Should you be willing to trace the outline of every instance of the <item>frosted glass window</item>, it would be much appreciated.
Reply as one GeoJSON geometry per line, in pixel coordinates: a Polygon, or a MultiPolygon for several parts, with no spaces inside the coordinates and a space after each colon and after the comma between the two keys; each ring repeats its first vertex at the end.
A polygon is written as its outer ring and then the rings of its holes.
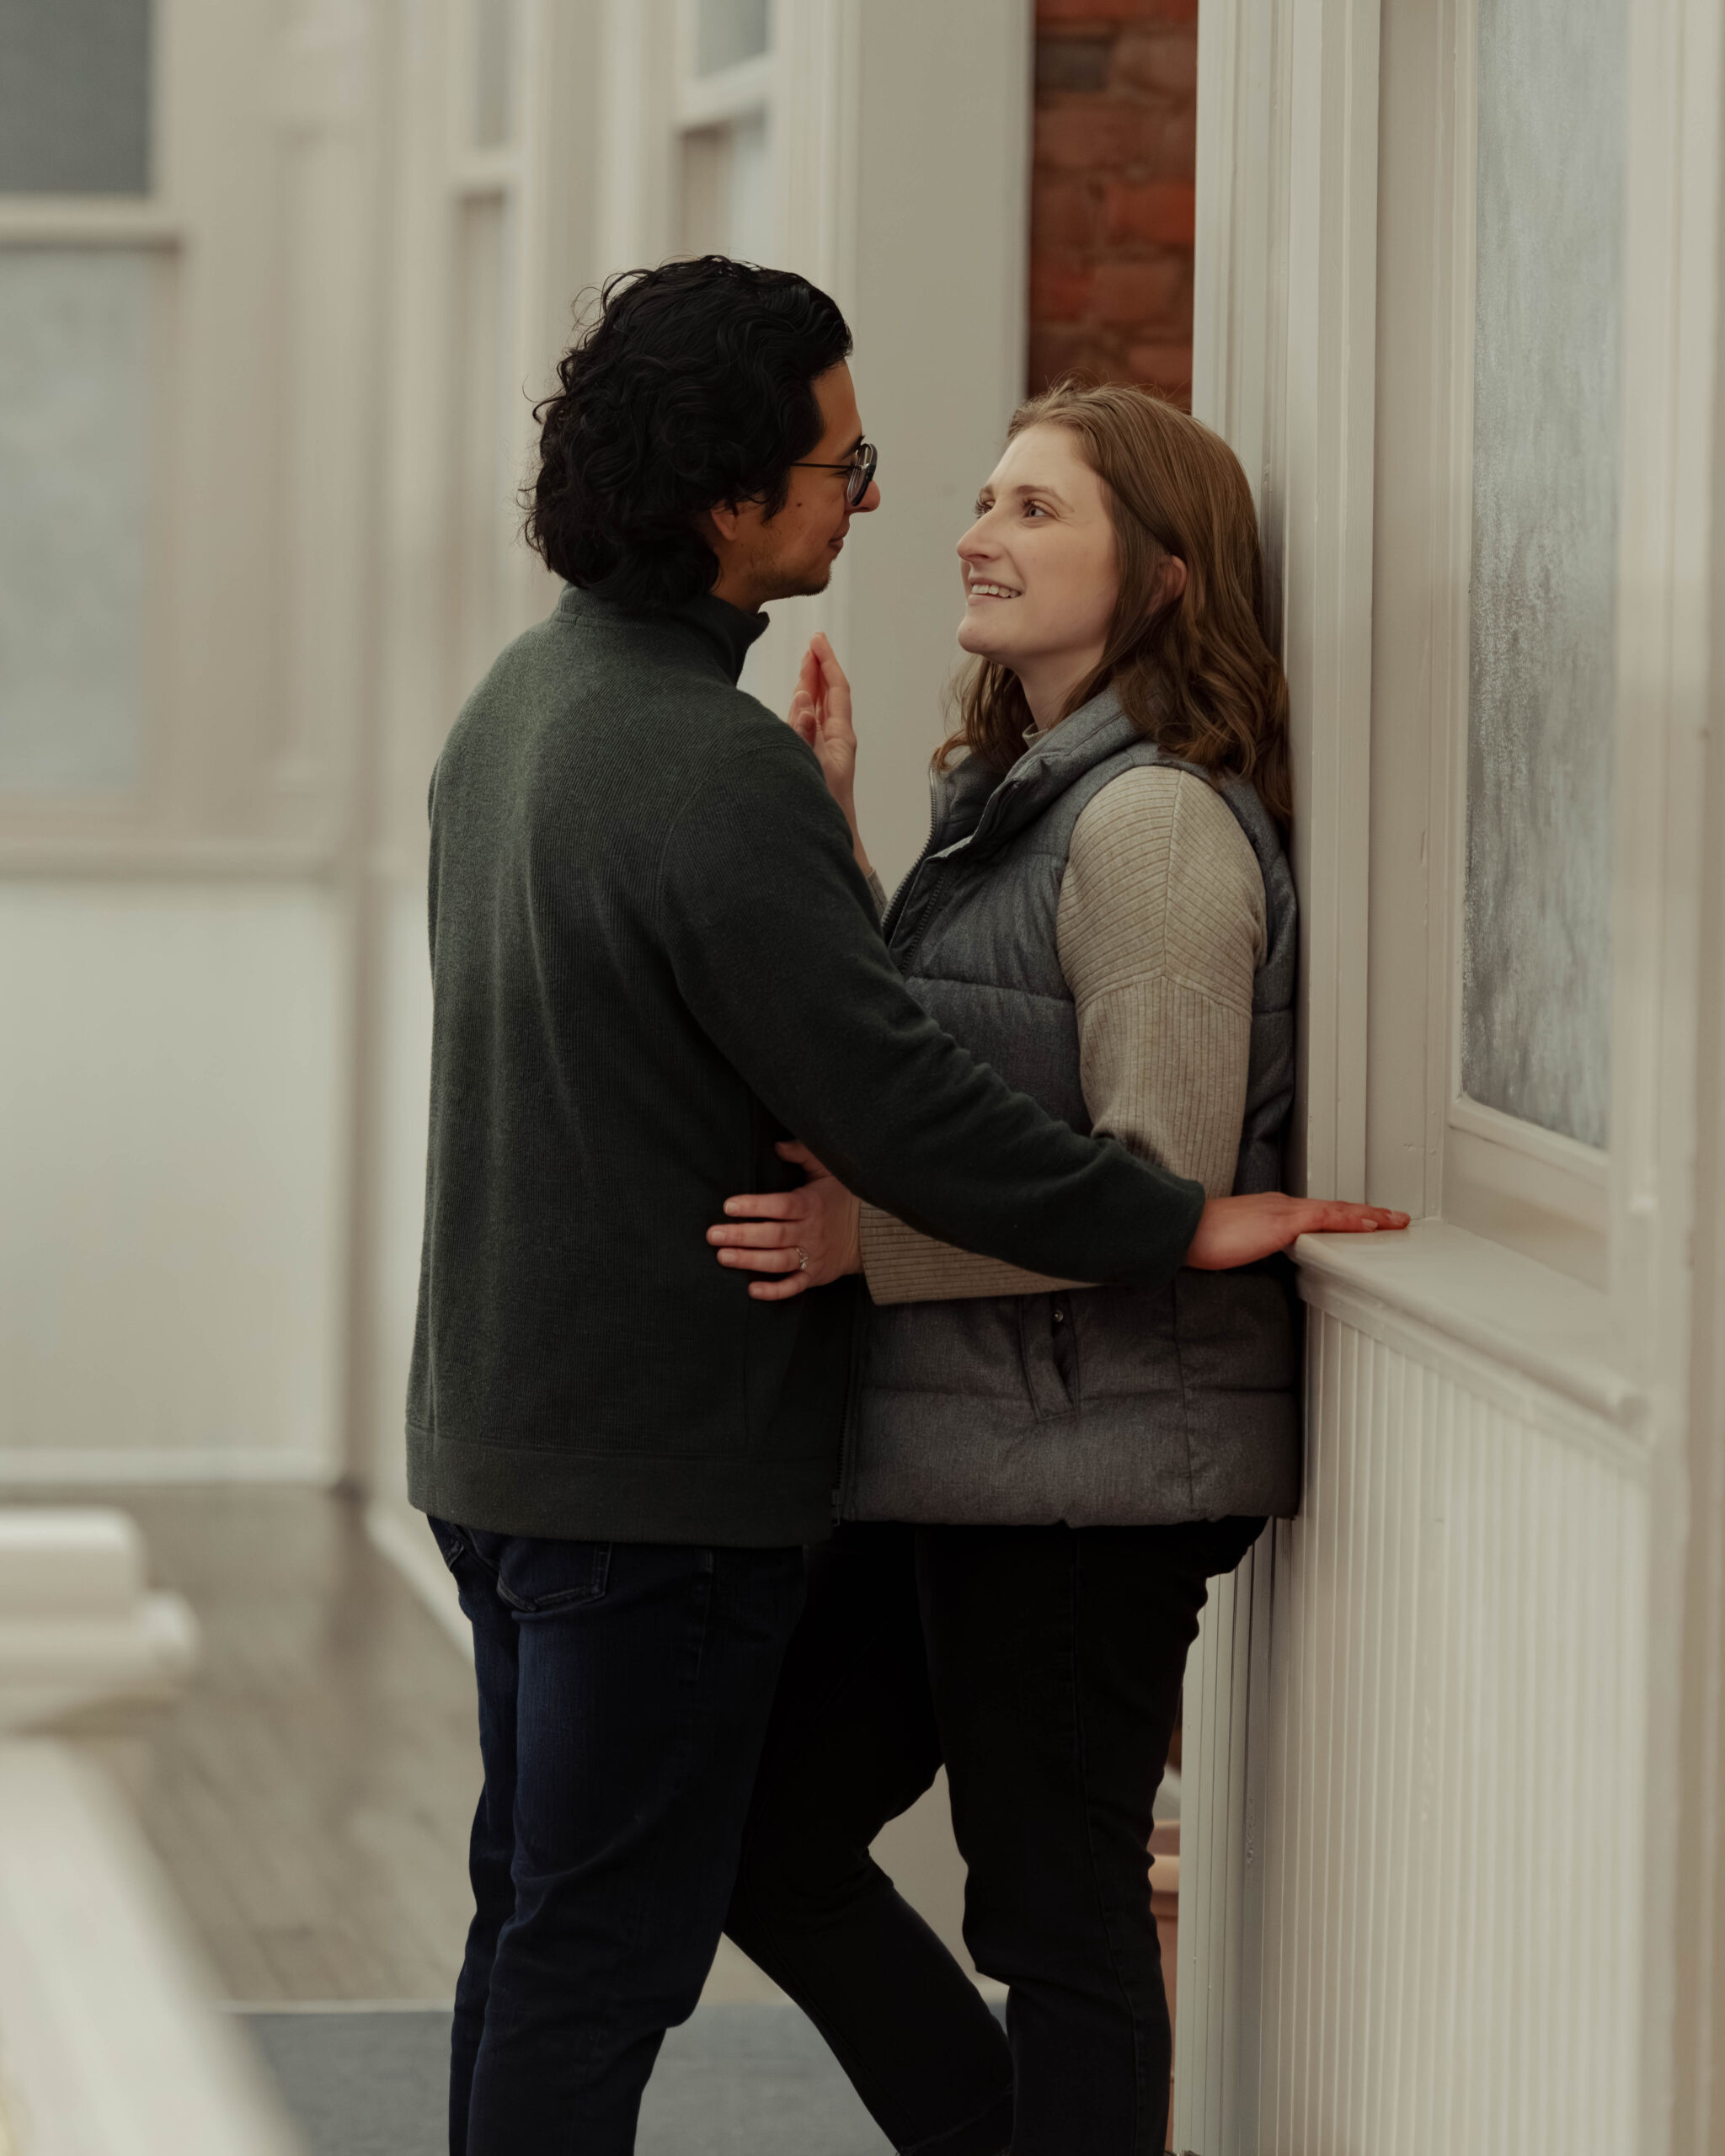
{"type": "Polygon", "coordinates": [[[150,186],[150,88],[151,0],[0,0],[0,193],[144,195],[150,186]]]}
{"type": "Polygon", "coordinates": [[[769,0],[697,0],[697,73],[705,77],[767,52],[771,35],[769,0]]]}
{"type": "Polygon", "coordinates": [[[0,248],[0,791],[56,794],[123,790],[136,784],[142,767],[150,405],[150,259],[135,249],[0,248]]]}
{"type": "Polygon", "coordinates": [[[1610,1112],[1611,735],[1615,696],[1626,53],[1626,0],[1480,0],[1471,687],[1463,998],[1463,1085],[1482,1104],[1597,1147],[1607,1144],[1610,1112]]]}
{"type": "Polygon", "coordinates": [[[516,0],[472,0],[473,113],[473,134],[474,147],[483,149],[505,146],[514,139],[516,29],[516,0]]]}
{"type": "Polygon", "coordinates": [[[748,262],[769,263],[777,253],[771,179],[768,123],[766,114],[756,114],[726,125],[690,131],[683,136],[679,248],[686,255],[719,252],[748,262]]]}

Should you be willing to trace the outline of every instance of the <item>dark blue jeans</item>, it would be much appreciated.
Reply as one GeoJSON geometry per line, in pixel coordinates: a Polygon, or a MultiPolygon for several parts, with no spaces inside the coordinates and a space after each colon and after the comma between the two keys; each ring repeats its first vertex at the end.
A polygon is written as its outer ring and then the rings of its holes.
{"type": "Polygon", "coordinates": [[[782,1657],[804,1598],[802,1550],[612,1545],[510,1536],[431,1522],[473,1631],[484,1785],[471,1834],[470,1869],[476,1906],[454,2007],[450,2116],[451,2156],[620,2156],[633,2148],[639,2101],[666,2029],[690,2015],[713,1961],[737,1868],[743,1824],[782,1657]]]}
{"type": "Polygon", "coordinates": [[[924,2156],[1162,2156],[1167,2111],[1172,2036],[1147,1872],[1153,1797],[1164,1770],[1188,1650],[1210,1576],[1233,1569],[1262,1529],[1261,1518],[1156,1527],[960,1527],[848,1524],[811,1558],[809,1604],[786,1664],[760,1769],[728,1931],[814,2020],[894,2148],[924,2156]],[[875,1836],[929,1786],[943,1762],[948,1771],[953,1831],[968,1867],[964,1934],[977,1968],[1010,1987],[1004,2033],[968,1977],[869,1854],[875,1836]]]}

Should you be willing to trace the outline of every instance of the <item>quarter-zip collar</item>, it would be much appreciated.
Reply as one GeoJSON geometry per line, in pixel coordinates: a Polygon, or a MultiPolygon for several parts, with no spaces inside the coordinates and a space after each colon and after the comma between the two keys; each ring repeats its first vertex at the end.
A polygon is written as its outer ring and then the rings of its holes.
{"type": "Polygon", "coordinates": [[[676,609],[658,612],[626,609],[599,592],[567,585],[558,600],[558,612],[569,621],[605,621],[647,630],[674,625],[695,631],[707,655],[717,657],[730,685],[735,686],[749,650],[770,625],[766,613],[746,614],[708,592],[676,609]]]}
{"type": "Polygon", "coordinates": [[[762,611],[750,615],[709,594],[703,594],[676,611],[675,618],[689,623],[717,648],[724,662],[733,686],[739,680],[748,651],[769,627],[769,616],[762,611]]]}

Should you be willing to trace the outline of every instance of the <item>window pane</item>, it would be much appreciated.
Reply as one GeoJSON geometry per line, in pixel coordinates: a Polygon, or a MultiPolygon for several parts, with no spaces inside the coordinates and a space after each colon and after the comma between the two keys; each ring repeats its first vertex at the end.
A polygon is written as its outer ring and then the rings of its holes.
{"type": "Polygon", "coordinates": [[[474,147],[498,147],[513,141],[515,132],[515,0],[472,0],[473,109],[473,123],[474,147]]]}
{"type": "Polygon", "coordinates": [[[1478,51],[1477,245],[1471,681],[1462,1057],[1464,1090],[1482,1103],[1598,1147],[1608,1142],[1612,722],[1615,697],[1626,28],[1625,0],[1480,0],[1478,51]]]}
{"type": "Polygon", "coordinates": [[[142,762],[150,385],[148,335],[151,261],[135,249],[0,249],[0,790],[57,793],[122,790],[137,782],[142,762]]]}
{"type": "Polygon", "coordinates": [[[769,0],[697,0],[697,74],[705,77],[768,51],[770,42],[769,0]]]}
{"type": "Polygon", "coordinates": [[[714,252],[757,263],[771,263],[777,252],[766,115],[757,113],[731,123],[686,131],[681,139],[679,252],[690,255],[714,252]]]}
{"type": "Polygon", "coordinates": [[[151,0],[0,0],[0,193],[145,194],[150,186],[150,64],[151,0]]]}

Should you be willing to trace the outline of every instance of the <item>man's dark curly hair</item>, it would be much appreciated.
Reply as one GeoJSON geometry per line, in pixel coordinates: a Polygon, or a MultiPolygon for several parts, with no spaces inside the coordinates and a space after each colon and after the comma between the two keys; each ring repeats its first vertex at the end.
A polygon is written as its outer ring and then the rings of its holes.
{"type": "Polygon", "coordinates": [[[818,445],[824,426],[812,382],[851,353],[852,334],[834,301],[798,275],[711,255],[612,275],[601,289],[598,313],[558,365],[560,389],[535,408],[541,427],[540,460],[524,526],[529,542],[558,576],[638,608],[673,608],[709,590],[718,573],[718,561],[694,521],[713,504],[761,499],[774,515],[787,498],[789,467],[818,445]]]}

